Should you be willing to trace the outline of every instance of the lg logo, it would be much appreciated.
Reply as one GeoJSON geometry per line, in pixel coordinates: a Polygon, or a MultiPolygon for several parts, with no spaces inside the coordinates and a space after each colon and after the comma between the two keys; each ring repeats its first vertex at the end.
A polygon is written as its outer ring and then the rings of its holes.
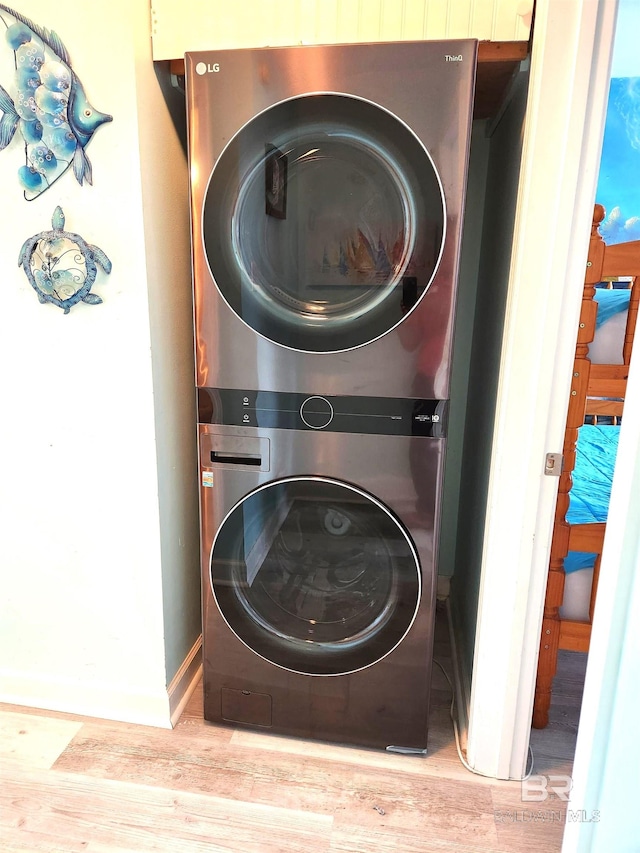
{"type": "Polygon", "coordinates": [[[203,75],[209,73],[218,73],[220,70],[220,64],[216,62],[217,63],[210,63],[200,62],[195,65],[195,70],[198,75],[203,75]]]}

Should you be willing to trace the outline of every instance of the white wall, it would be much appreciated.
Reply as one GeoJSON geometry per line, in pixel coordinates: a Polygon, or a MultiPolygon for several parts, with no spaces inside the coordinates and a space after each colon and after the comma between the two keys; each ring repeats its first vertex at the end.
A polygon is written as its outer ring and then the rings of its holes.
{"type": "MultiPolygon", "coordinates": [[[[0,275],[4,299],[0,322],[3,412],[0,424],[2,537],[0,547],[0,700],[117,718],[168,725],[161,522],[163,518],[162,491],[171,485],[165,472],[178,462],[175,451],[157,467],[161,396],[155,395],[153,347],[167,346],[163,365],[185,345],[184,303],[188,302],[189,273],[171,266],[165,275],[159,259],[172,253],[173,233],[168,231],[166,217],[155,218],[156,207],[146,207],[151,162],[155,164],[156,190],[167,182],[177,145],[167,135],[170,124],[141,65],[150,62],[147,0],[95,0],[90,4],[74,4],[73,16],[43,0],[31,0],[22,13],[61,35],[93,106],[114,116],[114,121],[100,128],[86,150],[93,165],[94,186],[80,187],[70,171],[36,200],[25,203],[15,174],[25,155],[18,139],[0,153],[0,183],[3,203],[0,215],[0,275]],[[58,306],[40,305],[16,259],[25,238],[51,227],[51,214],[58,203],[64,208],[67,228],[103,248],[114,264],[110,277],[100,273],[92,291],[105,299],[101,306],[78,304],[66,317],[58,306]],[[182,306],[174,339],[151,327],[149,300],[163,297],[182,306]],[[139,105],[147,95],[157,111],[139,133],[139,105]],[[155,264],[145,251],[145,234],[155,227],[157,222],[155,264]]],[[[1,39],[0,82],[12,92],[12,53],[1,39]]],[[[184,648],[195,641],[198,629],[192,623],[177,643],[184,648]]],[[[178,394],[179,403],[192,401],[192,383],[178,394]]],[[[177,254],[184,261],[183,234],[179,235],[177,254]]],[[[168,415],[167,432],[176,431],[174,415],[168,415]]]]}
{"type": "Polygon", "coordinates": [[[412,40],[474,37],[483,40],[506,41],[528,41],[534,0],[401,0],[260,0],[243,0],[234,7],[235,14],[230,12],[230,5],[222,0],[190,0],[188,16],[176,0],[151,0],[154,59],[173,59],[182,57],[185,51],[246,47],[412,40]]]}
{"type": "Polygon", "coordinates": [[[153,67],[149,37],[149,11],[145,1],[137,4],[139,38],[136,44],[136,69],[139,145],[150,321],[158,478],[164,627],[167,681],[171,680],[191,650],[195,639],[200,635],[200,551],[199,546],[195,393],[194,380],[190,224],[186,143],[185,92],[172,90],[168,69],[153,67]]]}

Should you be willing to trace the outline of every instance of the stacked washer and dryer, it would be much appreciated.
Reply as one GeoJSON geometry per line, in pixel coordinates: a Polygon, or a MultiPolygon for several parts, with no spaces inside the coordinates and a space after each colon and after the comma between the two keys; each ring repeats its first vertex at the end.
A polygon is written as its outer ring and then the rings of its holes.
{"type": "Polygon", "coordinates": [[[471,41],[234,50],[186,54],[193,253],[201,511],[205,719],[267,731],[409,752],[426,751],[435,608],[437,549],[446,440],[452,337],[477,46],[471,41]]]}

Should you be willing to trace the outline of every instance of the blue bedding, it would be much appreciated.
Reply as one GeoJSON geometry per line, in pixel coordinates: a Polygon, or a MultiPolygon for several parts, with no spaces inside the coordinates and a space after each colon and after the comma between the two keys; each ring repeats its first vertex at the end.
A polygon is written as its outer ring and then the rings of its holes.
{"type": "Polygon", "coordinates": [[[600,328],[603,324],[613,316],[628,309],[630,298],[631,290],[627,288],[623,289],[607,289],[596,287],[594,299],[598,304],[598,309],[596,319],[596,329],[600,328]]]}
{"type": "MultiPolygon", "coordinates": [[[[606,521],[608,511],[613,473],[618,446],[619,426],[585,424],[578,431],[576,462],[573,474],[573,484],[570,494],[570,503],[566,519],[572,524],[580,524],[606,521]]],[[[564,564],[565,572],[569,573],[580,569],[593,567],[596,555],[579,552],[570,552],[565,559],[564,564]]]]}
{"type": "MultiPolygon", "coordinates": [[[[567,519],[571,524],[579,524],[606,521],[618,442],[619,426],[600,426],[584,425],[579,431],[576,464],[573,474],[573,482],[567,519]]],[[[627,288],[615,289],[596,287],[594,298],[598,305],[596,320],[596,330],[615,315],[628,309],[631,291],[627,288]]],[[[596,554],[582,552],[569,552],[564,562],[565,573],[569,573],[585,568],[593,568],[596,554]]]]}

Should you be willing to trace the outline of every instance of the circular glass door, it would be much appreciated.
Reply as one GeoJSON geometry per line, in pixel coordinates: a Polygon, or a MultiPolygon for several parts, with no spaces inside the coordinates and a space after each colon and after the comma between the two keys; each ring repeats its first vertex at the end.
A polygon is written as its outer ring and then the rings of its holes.
{"type": "Polygon", "coordinates": [[[298,672],[317,675],[337,675],[367,667],[394,650],[414,621],[420,597],[421,582],[417,556],[406,532],[392,514],[374,498],[346,484],[320,478],[297,478],[277,481],[257,489],[238,503],[225,519],[214,541],[211,559],[211,581],[214,598],[227,624],[240,640],[260,656],[281,667],[298,672]]]}
{"type": "Polygon", "coordinates": [[[289,348],[315,352],[339,351],[357,347],[379,337],[397,325],[429,287],[441,256],[445,221],[442,188],[430,156],[414,134],[395,117],[375,104],[345,95],[325,94],[289,99],[265,111],[244,126],[225,148],[211,175],[204,202],[203,241],[212,276],[224,299],[242,320],[264,337],[289,348]]]}

